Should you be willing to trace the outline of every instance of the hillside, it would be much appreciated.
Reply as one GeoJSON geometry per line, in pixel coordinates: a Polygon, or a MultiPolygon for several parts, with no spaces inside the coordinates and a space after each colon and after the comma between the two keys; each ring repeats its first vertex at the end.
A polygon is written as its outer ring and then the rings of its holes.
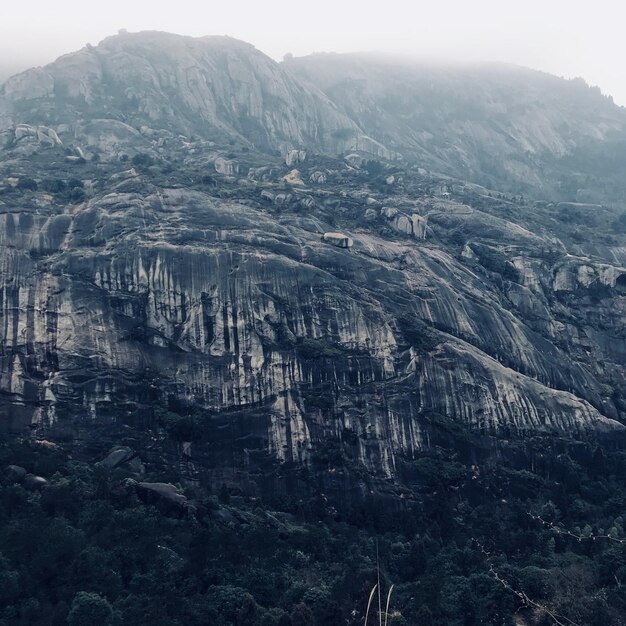
{"type": "Polygon", "coordinates": [[[621,199],[624,190],[621,183],[626,142],[626,111],[581,80],[565,80],[543,73],[514,66],[490,64],[474,65],[449,65],[422,63],[374,54],[320,54],[288,60],[283,66],[293,75],[320,89],[367,134],[430,169],[482,184],[535,195],[542,194],[563,200],[589,202],[621,199]],[[601,163],[594,162],[599,153],[604,154],[601,163]]]}
{"type": "MultiPolygon", "coordinates": [[[[192,38],[153,32],[122,34],[13,77],[0,90],[0,425],[8,440],[0,448],[5,464],[28,467],[3,473],[0,496],[8,502],[6,523],[16,532],[23,520],[39,520],[52,538],[60,523],[76,560],[84,545],[108,551],[116,522],[102,538],[83,514],[84,507],[132,527],[155,524],[145,556],[126,564],[122,554],[106,559],[116,576],[91,583],[129,623],[143,623],[141,605],[159,599],[173,623],[207,623],[202,597],[210,587],[229,608],[215,624],[362,624],[360,600],[372,574],[374,534],[387,534],[390,573],[405,585],[397,599],[404,612],[393,624],[480,624],[545,624],[546,612],[516,608],[476,542],[494,541],[499,570],[581,623],[591,619],[590,597],[602,598],[601,623],[617,624],[623,604],[619,555],[561,540],[546,547],[551,531],[537,532],[530,510],[582,532],[623,537],[623,449],[626,431],[626,234],[622,179],[624,111],[586,85],[512,67],[425,67],[365,56],[322,55],[276,63],[248,44],[223,37],[192,38]],[[357,588],[350,587],[349,556],[336,563],[314,551],[315,524],[337,538],[333,550],[354,550],[362,571],[357,588]],[[288,586],[296,579],[317,589],[332,616],[301,617],[317,600],[288,586]],[[250,566],[258,537],[269,529],[284,542],[284,553],[265,552],[250,566]],[[584,569],[589,584],[548,583],[563,564],[584,569]],[[319,578],[314,584],[276,564],[283,557],[295,568],[315,560],[319,578]],[[244,592],[254,595],[255,619],[230,613],[244,592]],[[268,571],[281,570],[279,603],[260,582],[268,571]],[[160,599],[156,577],[162,565],[178,594],[160,599]],[[465,600],[470,584],[491,590],[485,608],[465,600]],[[170,526],[174,533],[167,559],[151,552],[170,526]],[[198,607],[175,608],[189,578],[198,607]],[[209,551],[208,544],[235,545],[244,536],[248,553],[209,551]],[[233,573],[246,561],[251,576],[233,573]],[[526,533],[538,542],[521,549],[526,533]],[[231,573],[217,572],[221,558],[231,573]]],[[[37,595],[39,617],[55,606],[62,624],[81,580],[71,569],[66,587],[37,595]]],[[[39,580],[36,566],[18,571],[10,536],[0,536],[5,575],[30,587],[39,580]]]]}

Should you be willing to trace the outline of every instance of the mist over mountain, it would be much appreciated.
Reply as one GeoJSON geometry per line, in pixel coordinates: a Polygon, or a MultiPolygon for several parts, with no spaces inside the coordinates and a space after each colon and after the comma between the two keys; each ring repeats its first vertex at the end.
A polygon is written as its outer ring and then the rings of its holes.
{"type": "Polygon", "coordinates": [[[376,55],[314,55],[278,64],[249,45],[225,37],[188,38],[157,32],[119,35],[60,59],[43,69],[32,70],[11,79],[4,87],[4,110],[16,107],[36,119],[41,112],[40,98],[45,98],[47,119],[75,127],[80,118],[115,119],[137,128],[159,121],[169,131],[236,138],[264,151],[293,147],[314,148],[331,155],[355,149],[387,158],[401,158],[429,169],[483,184],[571,201],[596,199],[602,188],[602,200],[614,201],[622,192],[625,110],[580,80],[567,81],[543,73],[505,65],[431,65],[376,55]]]}
{"type": "MultiPolygon", "coordinates": [[[[0,571],[37,592],[34,623],[64,623],[99,607],[105,623],[153,623],[152,605],[168,624],[360,624],[377,568],[369,553],[378,534],[387,543],[385,576],[400,581],[393,624],[545,624],[550,606],[582,623],[619,624],[625,601],[620,580],[623,557],[610,547],[593,550],[533,527],[536,513],[571,528],[572,537],[599,535],[622,541],[626,403],[626,110],[584,83],[509,65],[425,64],[370,54],[318,54],[277,63],[247,43],[224,37],[186,37],[157,32],[122,33],[11,77],[0,86],[0,425],[17,439],[1,448],[8,525],[46,518],[44,545],[66,532],[69,557],[54,556],[67,578],[40,583],[47,566],[18,569],[14,535],[0,536],[0,571]],[[133,563],[126,557],[139,551],[117,524],[145,530],[146,547],[133,563]],[[531,589],[542,604],[520,604],[510,588],[531,589]],[[556,576],[567,567],[583,570],[575,587],[556,576]],[[500,569],[484,557],[486,540],[494,543],[500,569]],[[260,545],[268,532],[280,553],[260,545]],[[85,578],[98,561],[107,572],[85,578]],[[508,588],[493,572],[505,571],[508,588]]],[[[27,612],[15,591],[5,623],[27,612]]]]}
{"type": "Polygon", "coordinates": [[[472,65],[428,65],[380,55],[334,55],[330,54],[293,59],[286,66],[297,76],[322,89],[335,104],[371,135],[405,155],[448,174],[491,185],[553,193],[561,197],[587,194],[586,184],[601,186],[608,180],[619,177],[625,163],[604,163],[605,170],[601,173],[590,162],[584,163],[584,155],[600,150],[609,154],[624,152],[626,111],[580,80],[565,80],[543,73],[513,66],[492,64],[472,65]],[[593,183],[586,178],[592,171],[594,176],[593,183]]]}

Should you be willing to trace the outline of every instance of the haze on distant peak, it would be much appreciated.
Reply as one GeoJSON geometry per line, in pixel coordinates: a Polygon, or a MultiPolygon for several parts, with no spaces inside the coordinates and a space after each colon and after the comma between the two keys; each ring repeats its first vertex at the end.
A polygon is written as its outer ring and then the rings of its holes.
{"type": "Polygon", "coordinates": [[[123,28],[133,31],[152,29],[196,36],[223,33],[247,42],[279,61],[287,53],[300,56],[319,51],[351,52],[369,50],[427,59],[512,63],[570,78],[580,76],[614,98],[617,103],[626,105],[626,71],[623,60],[626,55],[626,42],[622,32],[626,9],[614,0],[598,0],[591,5],[574,0],[527,0],[523,3],[498,0],[443,0],[427,3],[391,0],[381,3],[321,0],[297,5],[288,0],[240,1],[236,3],[203,3],[192,0],[179,0],[175,3],[163,0],[110,0],[104,4],[64,0],[47,3],[38,0],[3,3],[0,25],[0,79],[33,65],[42,65],[65,53],[99,41],[123,28]]]}

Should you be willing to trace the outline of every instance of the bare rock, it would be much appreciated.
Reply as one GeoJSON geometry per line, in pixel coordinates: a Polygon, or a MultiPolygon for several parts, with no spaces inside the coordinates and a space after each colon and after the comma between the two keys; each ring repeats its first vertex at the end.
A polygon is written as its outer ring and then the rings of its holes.
{"type": "Polygon", "coordinates": [[[41,489],[48,485],[48,481],[42,477],[29,473],[23,478],[23,483],[24,487],[28,489],[33,491],[41,489]]]}
{"type": "Polygon", "coordinates": [[[327,179],[327,175],[324,172],[316,170],[310,174],[309,179],[310,182],[318,184],[322,184],[326,183],[327,179]]]}
{"type": "Polygon", "coordinates": [[[237,176],[239,169],[238,164],[233,160],[226,159],[222,157],[218,157],[214,163],[214,167],[216,172],[225,176],[237,176]]]}
{"type": "Polygon", "coordinates": [[[290,150],[285,157],[285,162],[288,167],[292,167],[293,166],[304,162],[307,155],[306,151],[302,150],[290,150]]]}
{"type": "Polygon", "coordinates": [[[139,492],[143,492],[149,497],[156,497],[156,499],[167,503],[182,507],[187,501],[187,497],[180,493],[178,489],[175,485],[168,483],[157,483],[141,482],[136,485],[139,492]]]}
{"type": "Polygon", "coordinates": [[[9,465],[5,470],[7,477],[15,482],[22,482],[27,474],[27,470],[20,466],[16,465],[9,465]]]}

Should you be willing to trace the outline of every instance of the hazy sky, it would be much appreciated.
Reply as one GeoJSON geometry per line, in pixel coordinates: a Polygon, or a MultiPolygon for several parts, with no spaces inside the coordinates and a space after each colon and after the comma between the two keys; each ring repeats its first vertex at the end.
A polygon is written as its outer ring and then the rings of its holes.
{"type": "Polygon", "coordinates": [[[192,35],[225,34],[248,41],[278,60],[288,51],[297,56],[316,51],[352,51],[375,50],[423,56],[468,60],[512,62],[568,77],[580,76],[613,96],[618,103],[626,106],[626,9],[619,0],[597,0],[593,2],[577,0],[432,0],[428,2],[388,0],[294,0],[220,1],[162,0],[0,0],[0,73],[46,63],[62,54],[99,41],[122,28],[132,31],[154,29],[192,35]]]}

